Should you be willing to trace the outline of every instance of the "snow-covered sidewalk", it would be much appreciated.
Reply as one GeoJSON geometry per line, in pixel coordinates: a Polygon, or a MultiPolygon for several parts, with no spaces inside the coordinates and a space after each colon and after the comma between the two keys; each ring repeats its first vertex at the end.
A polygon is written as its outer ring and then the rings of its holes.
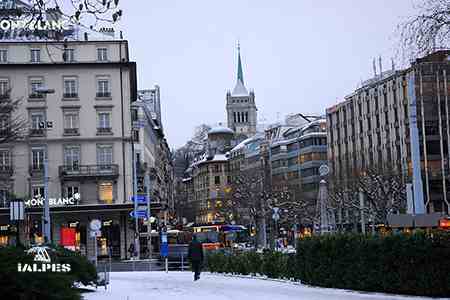
{"type": "Polygon", "coordinates": [[[166,300],[188,300],[192,299],[199,300],[250,300],[254,299],[263,300],[290,300],[294,299],[315,300],[323,299],[330,300],[373,300],[402,299],[407,300],[432,299],[417,297],[398,296],[369,293],[363,293],[339,290],[310,287],[291,283],[257,279],[233,277],[204,273],[199,281],[194,282],[191,272],[171,272],[167,274],[163,272],[117,272],[110,275],[111,284],[106,291],[102,286],[96,292],[83,294],[86,300],[145,300],[149,299],[166,300]]]}

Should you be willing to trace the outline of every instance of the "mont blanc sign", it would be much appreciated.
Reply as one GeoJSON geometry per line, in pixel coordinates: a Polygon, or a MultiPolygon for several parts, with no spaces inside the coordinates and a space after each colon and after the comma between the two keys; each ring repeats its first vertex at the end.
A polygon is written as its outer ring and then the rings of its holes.
{"type": "MultiPolygon", "coordinates": [[[[64,206],[77,205],[80,199],[80,195],[81,194],[77,193],[72,196],[73,197],[59,198],[49,198],[49,206],[64,206]]],[[[29,200],[25,201],[24,202],[26,207],[36,207],[43,206],[44,204],[45,199],[39,195],[29,200]]]]}
{"type": "Polygon", "coordinates": [[[69,30],[69,23],[63,20],[51,21],[44,21],[40,20],[36,21],[14,20],[0,20],[0,29],[6,31],[17,30],[15,29],[21,30],[25,30],[54,31],[69,30]]]}

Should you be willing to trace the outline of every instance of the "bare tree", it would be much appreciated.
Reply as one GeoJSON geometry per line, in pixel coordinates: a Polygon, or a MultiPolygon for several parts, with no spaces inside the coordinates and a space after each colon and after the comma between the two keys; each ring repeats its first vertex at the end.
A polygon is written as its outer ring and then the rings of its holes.
{"type": "Polygon", "coordinates": [[[365,171],[357,172],[359,175],[355,176],[351,179],[331,182],[331,189],[329,194],[330,202],[333,208],[337,213],[338,221],[337,223],[342,225],[343,220],[342,216],[342,212],[346,210],[355,211],[359,214],[363,213],[366,218],[374,224],[377,223],[386,224],[388,215],[394,213],[404,210],[406,206],[406,188],[404,184],[402,175],[391,169],[385,167],[383,170],[374,168],[365,171]],[[358,196],[361,192],[364,196],[364,202],[362,207],[358,196]]]}
{"type": "Polygon", "coordinates": [[[417,14],[407,19],[406,21],[399,24],[397,30],[399,34],[402,54],[404,59],[415,59],[416,57],[423,56],[432,52],[437,48],[448,48],[450,45],[450,2],[447,0],[422,0],[415,6],[417,14]]]}
{"type": "Polygon", "coordinates": [[[114,23],[121,19],[123,13],[119,6],[119,0],[31,0],[27,1],[22,1],[12,2],[11,7],[2,7],[1,15],[13,18],[17,18],[28,21],[45,21],[49,13],[57,13],[72,23],[82,25],[86,27],[93,28],[102,23],[114,23]]]}
{"type": "Polygon", "coordinates": [[[9,99],[9,91],[4,94],[0,94],[0,144],[10,143],[22,138],[27,128],[27,123],[25,119],[20,115],[16,113],[18,109],[21,104],[21,99],[17,99],[13,100],[9,99]]]}

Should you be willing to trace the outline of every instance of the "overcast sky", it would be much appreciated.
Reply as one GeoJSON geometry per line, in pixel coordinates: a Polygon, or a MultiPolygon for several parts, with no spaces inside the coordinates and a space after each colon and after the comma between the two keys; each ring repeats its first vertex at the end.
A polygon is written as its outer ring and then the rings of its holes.
{"type": "Polygon", "coordinates": [[[391,68],[391,57],[395,54],[394,32],[397,24],[405,17],[413,13],[411,0],[342,0],[338,1],[312,0],[177,0],[121,0],[124,16],[121,23],[125,38],[129,41],[131,58],[137,62],[139,89],[151,88],[154,84],[160,84],[164,127],[169,144],[174,148],[183,145],[192,134],[195,126],[202,123],[213,124],[226,120],[225,101],[226,91],[234,87],[236,80],[237,59],[236,44],[240,40],[246,88],[255,90],[258,119],[273,122],[289,113],[324,114],[326,108],[341,100],[355,89],[360,79],[367,79],[373,75],[372,58],[381,55],[383,59],[383,69],[391,68]]]}

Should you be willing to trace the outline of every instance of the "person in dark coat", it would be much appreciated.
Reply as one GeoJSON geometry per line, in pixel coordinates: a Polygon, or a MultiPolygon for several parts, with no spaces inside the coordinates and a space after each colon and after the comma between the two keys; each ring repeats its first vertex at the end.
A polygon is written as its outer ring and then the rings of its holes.
{"type": "Polygon", "coordinates": [[[204,258],[202,244],[198,241],[196,236],[194,235],[193,235],[191,243],[189,244],[188,253],[188,258],[191,264],[193,272],[194,272],[194,281],[200,279],[201,268],[203,261],[204,258]]]}

